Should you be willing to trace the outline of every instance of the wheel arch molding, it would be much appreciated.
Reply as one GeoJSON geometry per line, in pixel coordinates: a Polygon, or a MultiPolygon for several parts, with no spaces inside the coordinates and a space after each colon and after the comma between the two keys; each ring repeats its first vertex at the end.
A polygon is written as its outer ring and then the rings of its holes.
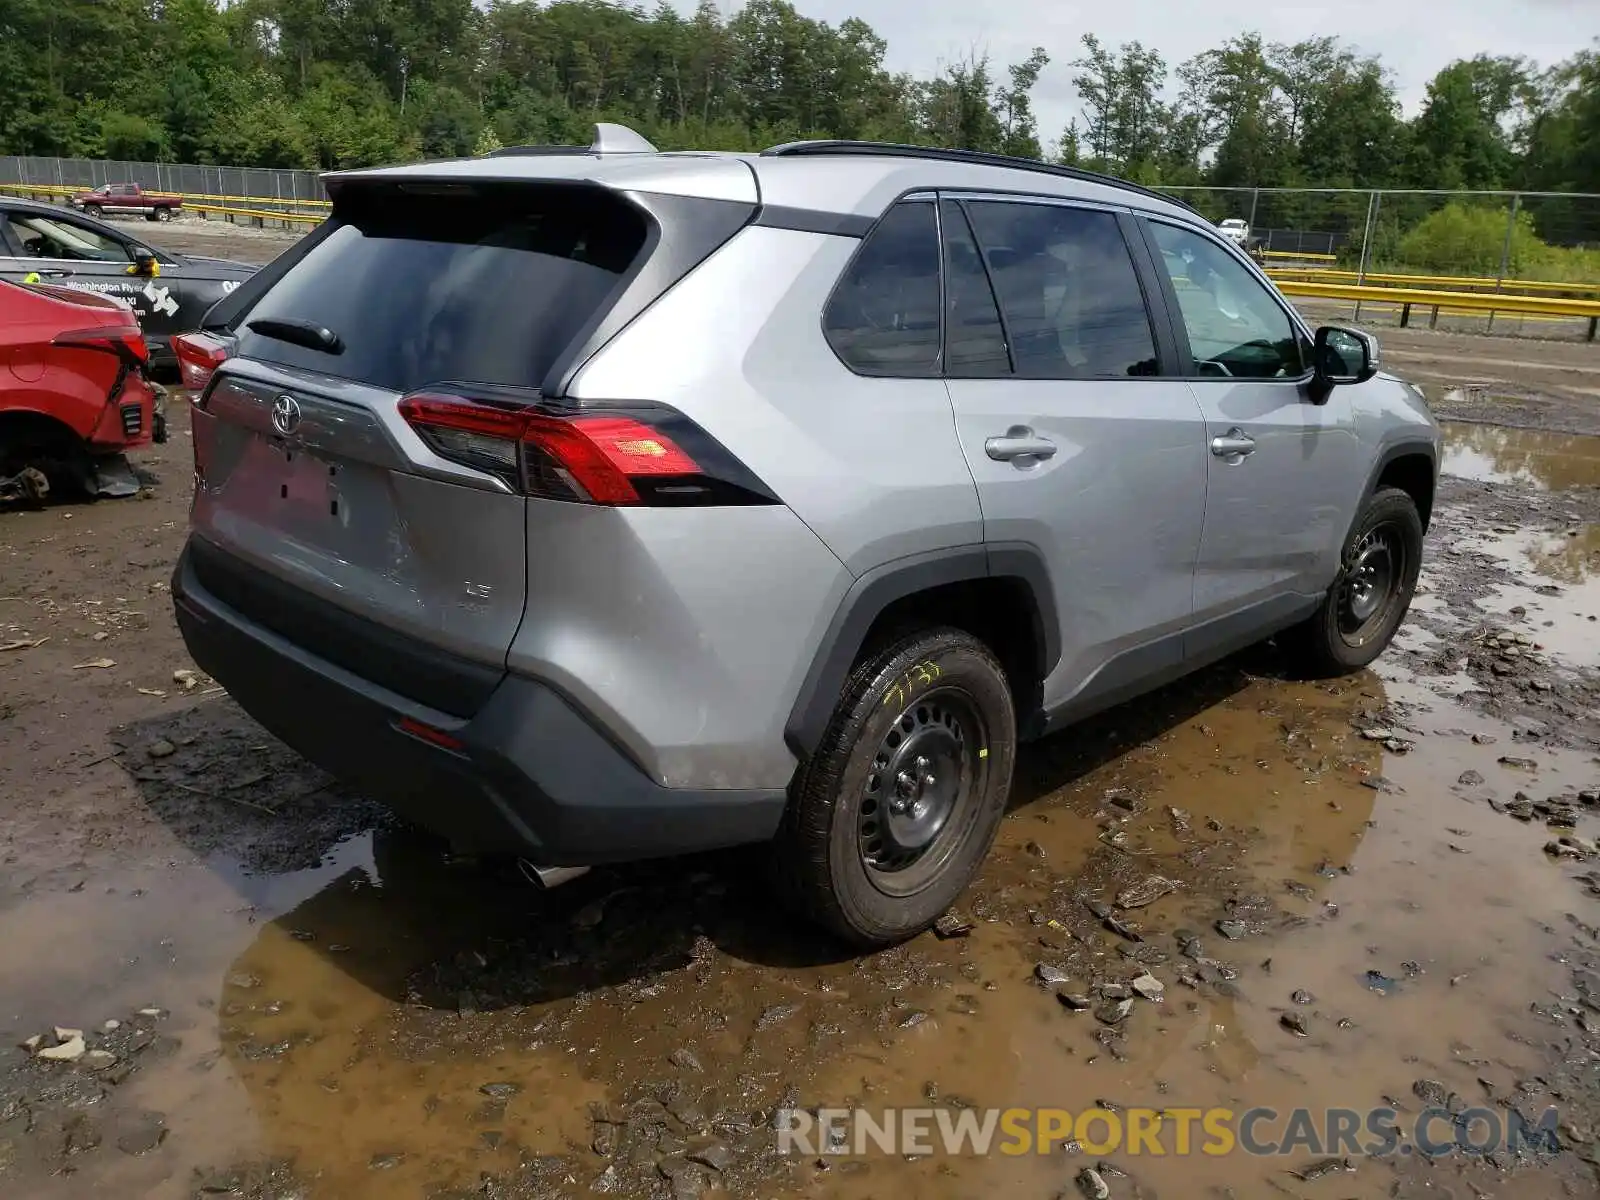
{"type": "Polygon", "coordinates": [[[1440,469],[1439,449],[1433,442],[1419,438],[1409,438],[1385,445],[1373,461],[1347,532],[1354,529],[1362,513],[1371,501],[1391,467],[1405,459],[1425,459],[1430,466],[1431,476],[1427,482],[1428,502],[1418,504],[1424,532],[1429,528],[1440,469]]]}
{"type": "MultiPolygon", "coordinates": [[[[1042,552],[1030,543],[1010,542],[946,548],[885,563],[858,576],[841,601],[821,639],[785,725],[785,739],[791,750],[804,760],[820,745],[849,674],[882,618],[909,607],[922,596],[936,600],[962,584],[1009,583],[1027,611],[1031,680],[1012,681],[1016,692],[1020,683],[1036,694],[1060,657],[1060,629],[1055,591],[1042,552]]],[[[1019,732],[1030,726],[1032,713],[1018,706],[1019,732]]]]}

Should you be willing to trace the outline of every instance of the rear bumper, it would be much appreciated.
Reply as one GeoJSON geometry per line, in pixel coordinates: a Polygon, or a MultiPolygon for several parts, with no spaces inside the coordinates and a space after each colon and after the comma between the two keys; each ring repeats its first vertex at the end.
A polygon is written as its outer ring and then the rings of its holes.
{"type": "Polygon", "coordinates": [[[165,412],[160,393],[140,374],[129,372],[115,401],[103,410],[98,423],[85,440],[92,454],[117,453],[146,446],[154,440],[159,418],[164,426],[165,412]]]}
{"type": "Polygon", "coordinates": [[[269,731],[343,782],[474,853],[518,853],[545,865],[584,865],[666,856],[769,840],[776,831],[786,802],[783,791],[689,790],[664,788],[646,775],[561,695],[536,681],[507,675],[472,718],[464,721],[413,702],[312,654],[238,613],[205,590],[197,580],[186,548],[173,577],[176,620],[193,659],[269,731]],[[460,749],[447,749],[399,728],[407,717],[458,741],[460,749]]]}

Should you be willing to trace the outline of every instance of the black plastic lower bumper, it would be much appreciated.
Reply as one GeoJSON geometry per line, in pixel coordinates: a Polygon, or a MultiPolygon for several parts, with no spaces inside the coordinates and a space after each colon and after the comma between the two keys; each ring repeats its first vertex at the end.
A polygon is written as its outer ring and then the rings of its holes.
{"type": "Polygon", "coordinates": [[[474,853],[518,853],[545,865],[583,865],[665,856],[769,840],[776,831],[785,805],[783,790],[688,790],[663,787],[647,776],[560,694],[537,682],[507,674],[475,715],[466,721],[417,704],[310,654],[216,599],[197,582],[187,548],[173,577],[176,618],[191,655],[248,713],[279,738],[343,782],[474,853]],[[408,717],[460,746],[450,749],[402,728],[408,717]]]}

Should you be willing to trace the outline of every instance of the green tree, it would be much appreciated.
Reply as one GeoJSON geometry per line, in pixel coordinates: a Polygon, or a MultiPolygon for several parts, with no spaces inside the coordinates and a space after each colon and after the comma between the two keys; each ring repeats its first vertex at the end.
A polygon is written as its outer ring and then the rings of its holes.
{"type": "Polygon", "coordinates": [[[1332,187],[1394,186],[1399,183],[1407,155],[1408,135],[1393,88],[1378,59],[1348,60],[1339,63],[1319,87],[1309,92],[1299,112],[1298,178],[1311,184],[1332,187]]]}
{"type": "Polygon", "coordinates": [[[405,115],[406,126],[421,155],[428,158],[463,157],[471,154],[483,124],[481,115],[468,96],[450,85],[434,86],[419,82],[413,86],[411,105],[405,115]]]}
{"type": "Polygon", "coordinates": [[[1049,57],[1042,48],[1036,46],[1025,61],[1008,67],[1010,86],[1001,91],[998,98],[1003,114],[1001,121],[1002,129],[1000,148],[1004,153],[1021,157],[1040,158],[1042,153],[1038,138],[1037,121],[1031,108],[1031,93],[1043,68],[1048,65],[1049,57]]]}
{"type": "Polygon", "coordinates": [[[396,106],[382,83],[363,68],[348,67],[341,70],[318,66],[313,73],[314,83],[294,105],[318,166],[325,168],[343,168],[375,165],[400,159],[405,155],[396,106]]]}
{"type": "Polygon", "coordinates": [[[933,143],[954,148],[998,152],[1003,145],[1005,134],[1003,123],[994,106],[994,82],[986,55],[966,57],[946,67],[940,75],[921,86],[919,100],[921,132],[933,143]]]}
{"type": "Polygon", "coordinates": [[[1524,184],[1543,190],[1574,190],[1600,193],[1600,50],[1585,50],[1550,71],[1537,81],[1537,97],[1527,129],[1527,154],[1521,173],[1524,184]]]}
{"type": "Polygon", "coordinates": [[[105,116],[102,125],[102,143],[106,156],[116,159],[149,161],[162,158],[166,149],[164,131],[160,126],[142,117],[122,112],[113,112],[105,116]]]}
{"type": "Polygon", "coordinates": [[[1246,33],[1203,55],[1210,86],[1209,100],[1221,133],[1212,172],[1213,182],[1221,186],[1266,186],[1279,184],[1292,157],[1288,112],[1280,90],[1282,77],[1258,34],[1246,33]]]}
{"type": "Polygon", "coordinates": [[[1123,84],[1117,55],[1103,46],[1097,36],[1091,33],[1082,35],[1085,56],[1072,62],[1075,72],[1072,81],[1083,105],[1085,118],[1084,136],[1091,158],[1100,165],[1110,164],[1114,150],[1116,119],[1123,84]]]}
{"type": "Polygon", "coordinates": [[[1463,188],[1493,189],[1504,186],[1512,176],[1516,160],[1511,123],[1524,104],[1532,99],[1535,87],[1527,65],[1523,60],[1482,55],[1452,63],[1440,71],[1428,85],[1426,102],[1413,127],[1412,177],[1419,185],[1444,189],[1463,188]]]}
{"type": "Polygon", "coordinates": [[[229,79],[221,86],[210,147],[212,157],[220,163],[287,168],[308,168],[317,165],[314,150],[303,123],[287,95],[283,81],[268,72],[258,71],[229,79]]]}
{"type": "Polygon", "coordinates": [[[1077,166],[1082,164],[1082,151],[1081,138],[1076,118],[1070,120],[1057,142],[1054,160],[1058,165],[1077,166]]]}

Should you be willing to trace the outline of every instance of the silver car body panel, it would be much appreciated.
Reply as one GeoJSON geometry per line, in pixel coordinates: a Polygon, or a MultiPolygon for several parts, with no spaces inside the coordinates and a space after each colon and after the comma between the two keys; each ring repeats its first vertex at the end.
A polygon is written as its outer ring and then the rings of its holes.
{"type": "MultiPolygon", "coordinates": [[[[845,367],[825,339],[820,314],[861,238],[756,221],[733,235],[574,368],[561,400],[585,404],[645,401],[678,409],[769,487],[779,504],[673,508],[610,508],[515,496],[500,480],[435,456],[398,414],[396,393],[243,360],[224,369],[249,390],[195,414],[195,440],[204,469],[194,505],[194,533],[303,591],[406,636],[555,689],[655,782],[668,788],[783,789],[797,766],[784,725],[855,580],[929,555],[998,543],[1035,547],[1053,587],[1061,654],[1042,685],[1045,709],[1066,707],[1116,661],[1145,648],[1144,675],[1183,666],[1186,629],[1321,594],[1336,578],[1341,547],[1382,456],[1400,446],[1437,456],[1438,430],[1413,390],[1383,375],[1314,403],[1305,382],[1146,378],[1108,381],[862,377],[845,367]],[[1020,424],[1052,439],[1057,454],[1034,464],[990,460],[984,441],[1020,424]],[[1236,465],[1212,455],[1209,440],[1237,427],[1256,439],[1258,452],[1236,465]],[[280,393],[296,397],[302,424],[289,436],[271,427],[270,402],[280,393]]],[[[1201,218],[1180,205],[1111,185],[1013,168],[902,156],[778,156],[631,153],[511,155],[333,174],[329,190],[362,180],[413,182],[583,180],[622,192],[686,196],[875,221],[895,200],[916,191],[965,191],[1082,202],[1184,223],[1261,272],[1201,218]]]]}
{"type": "Polygon", "coordinates": [[[768,484],[839,558],[851,575],[917,553],[982,542],[982,520],[976,489],[955,434],[950,400],[940,380],[869,378],[854,375],[836,357],[824,338],[819,314],[858,240],[754,225],[741,232],[605,347],[577,376],[570,392],[579,399],[653,399],[678,409],[695,420],[768,484]],[[718,325],[717,338],[697,338],[692,332],[710,318],[718,325]]]}

